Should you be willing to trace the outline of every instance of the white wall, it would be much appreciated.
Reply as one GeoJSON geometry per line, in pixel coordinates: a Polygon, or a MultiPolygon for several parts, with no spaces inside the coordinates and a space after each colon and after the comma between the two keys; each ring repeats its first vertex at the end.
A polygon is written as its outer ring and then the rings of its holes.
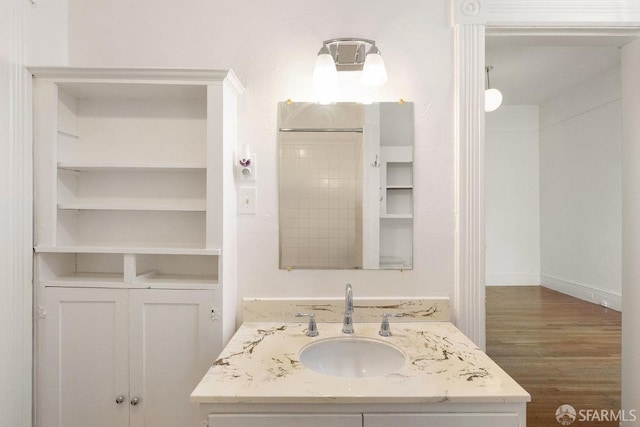
{"type": "MultiPolygon", "coordinates": [[[[243,100],[245,112],[241,118],[240,144],[251,143],[260,162],[256,216],[239,216],[239,296],[340,296],[347,281],[353,283],[356,296],[419,295],[447,296],[452,290],[454,277],[453,152],[453,33],[450,23],[450,0],[406,0],[400,8],[396,3],[378,0],[329,0],[324,2],[243,0],[222,2],[142,0],[131,2],[69,0],[69,52],[71,66],[116,66],[231,67],[248,88],[243,100]],[[325,39],[351,36],[375,39],[385,59],[390,81],[373,95],[375,100],[396,100],[400,98],[415,102],[415,131],[414,271],[287,271],[278,269],[278,214],[276,121],[277,103],[286,100],[303,101],[312,99],[311,74],[317,52],[325,39]]],[[[341,100],[358,100],[360,92],[349,87],[352,74],[341,73],[341,100]]]]}
{"type": "Polygon", "coordinates": [[[540,187],[541,209],[541,281],[543,285],[577,297],[598,303],[605,301],[611,307],[621,310],[621,222],[622,196],[621,181],[622,119],[620,77],[620,68],[612,70],[585,84],[580,85],[540,105],[540,187]]]}
{"type": "Polygon", "coordinates": [[[486,209],[485,213],[486,235],[486,285],[535,285],[540,283],[540,235],[539,162],[538,105],[503,105],[498,110],[486,114],[485,171],[486,187],[486,209]]]}
{"type": "Polygon", "coordinates": [[[0,275],[0,326],[0,426],[25,427],[31,426],[31,371],[32,316],[31,285],[32,230],[31,215],[31,110],[29,86],[30,77],[23,66],[36,63],[61,64],[66,63],[66,0],[51,1],[33,5],[23,0],[0,0],[0,113],[0,275]]]}
{"type": "Polygon", "coordinates": [[[66,65],[68,56],[68,40],[67,36],[68,28],[68,16],[67,0],[33,0],[33,4],[28,1],[22,3],[27,3],[25,19],[26,26],[25,37],[25,64],[32,66],[39,65],[51,66],[58,65],[66,65]]]}

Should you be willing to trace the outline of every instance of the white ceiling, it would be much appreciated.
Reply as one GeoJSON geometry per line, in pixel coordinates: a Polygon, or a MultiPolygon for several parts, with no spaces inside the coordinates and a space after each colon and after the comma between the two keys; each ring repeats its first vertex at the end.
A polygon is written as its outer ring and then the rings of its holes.
{"type": "Polygon", "coordinates": [[[490,74],[491,87],[499,89],[503,95],[503,104],[520,105],[536,105],[567,89],[580,84],[620,64],[620,47],[634,39],[636,35],[592,35],[588,34],[572,35],[516,35],[512,33],[500,33],[495,35],[487,34],[485,63],[494,67],[490,74]]]}

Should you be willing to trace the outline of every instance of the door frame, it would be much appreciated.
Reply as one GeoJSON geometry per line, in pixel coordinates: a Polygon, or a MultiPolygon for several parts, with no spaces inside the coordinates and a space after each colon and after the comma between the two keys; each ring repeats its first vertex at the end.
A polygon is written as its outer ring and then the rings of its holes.
{"type": "MultiPolygon", "coordinates": [[[[585,0],[578,2],[574,0],[452,0],[452,23],[454,31],[455,88],[454,105],[454,212],[455,216],[454,255],[454,286],[453,317],[458,327],[482,349],[486,348],[485,317],[485,186],[484,177],[485,157],[484,77],[485,55],[485,34],[487,27],[511,29],[544,28],[567,34],[577,31],[605,31],[611,33],[640,28],[640,2],[629,0],[585,0]]],[[[623,358],[623,371],[631,365],[631,360],[623,358]]],[[[623,406],[625,400],[623,386],[623,406]]]]}

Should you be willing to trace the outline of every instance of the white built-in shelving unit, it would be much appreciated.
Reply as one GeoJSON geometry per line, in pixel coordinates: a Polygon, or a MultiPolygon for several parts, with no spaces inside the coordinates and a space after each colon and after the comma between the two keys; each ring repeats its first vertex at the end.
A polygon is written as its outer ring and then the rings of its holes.
{"type": "Polygon", "coordinates": [[[34,207],[36,323],[36,407],[38,426],[85,425],[93,413],[106,417],[99,425],[190,425],[194,406],[189,404],[190,391],[235,329],[235,191],[233,166],[236,143],[236,96],[244,90],[230,70],[37,68],[32,68],[34,101],[34,207]],[[117,369],[106,389],[86,391],[70,386],[80,374],[92,378],[90,371],[79,371],[71,366],[93,366],[96,370],[117,369]],[[128,349],[104,348],[85,329],[94,329],[99,336],[125,324],[129,328],[128,349]],[[166,314],[174,334],[203,338],[180,349],[146,320],[166,314]],[[169,369],[182,369],[182,376],[159,390],[156,376],[169,369]],[[123,356],[139,343],[131,340],[142,340],[157,351],[140,354],[141,362],[123,356]],[[118,420],[124,407],[128,407],[126,424],[118,420]],[[116,403],[116,396],[126,396],[125,402],[116,403]],[[72,347],[85,341],[89,348],[72,347]],[[137,396],[139,404],[128,403],[137,396]]]}
{"type": "Polygon", "coordinates": [[[404,269],[413,267],[413,211],[414,181],[413,158],[414,142],[413,109],[412,104],[404,103],[386,103],[381,105],[380,126],[380,221],[379,229],[380,243],[379,264],[381,269],[404,269]]]}
{"type": "Polygon", "coordinates": [[[413,219],[413,173],[412,146],[399,146],[397,147],[381,146],[381,185],[384,194],[382,198],[380,218],[385,219],[413,219]]]}

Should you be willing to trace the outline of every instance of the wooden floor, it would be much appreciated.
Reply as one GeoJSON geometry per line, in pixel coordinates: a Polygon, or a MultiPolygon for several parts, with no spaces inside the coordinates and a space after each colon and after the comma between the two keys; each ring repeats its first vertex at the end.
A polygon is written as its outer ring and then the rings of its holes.
{"type": "MultiPolygon", "coordinates": [[[[570,404],[578,411],[582,409],[620,409],[621,313],[538,286],[521,287],[487,287],[486,317],[487,353],[531,395],[532,399],[527,408],[527,427],[552,427],[561,425],[555,419],[556,409],[563,404],[570,404]]],[[[618,426],[618,422],[580,422],[576,420],[572,426],[618,426]]]]}

